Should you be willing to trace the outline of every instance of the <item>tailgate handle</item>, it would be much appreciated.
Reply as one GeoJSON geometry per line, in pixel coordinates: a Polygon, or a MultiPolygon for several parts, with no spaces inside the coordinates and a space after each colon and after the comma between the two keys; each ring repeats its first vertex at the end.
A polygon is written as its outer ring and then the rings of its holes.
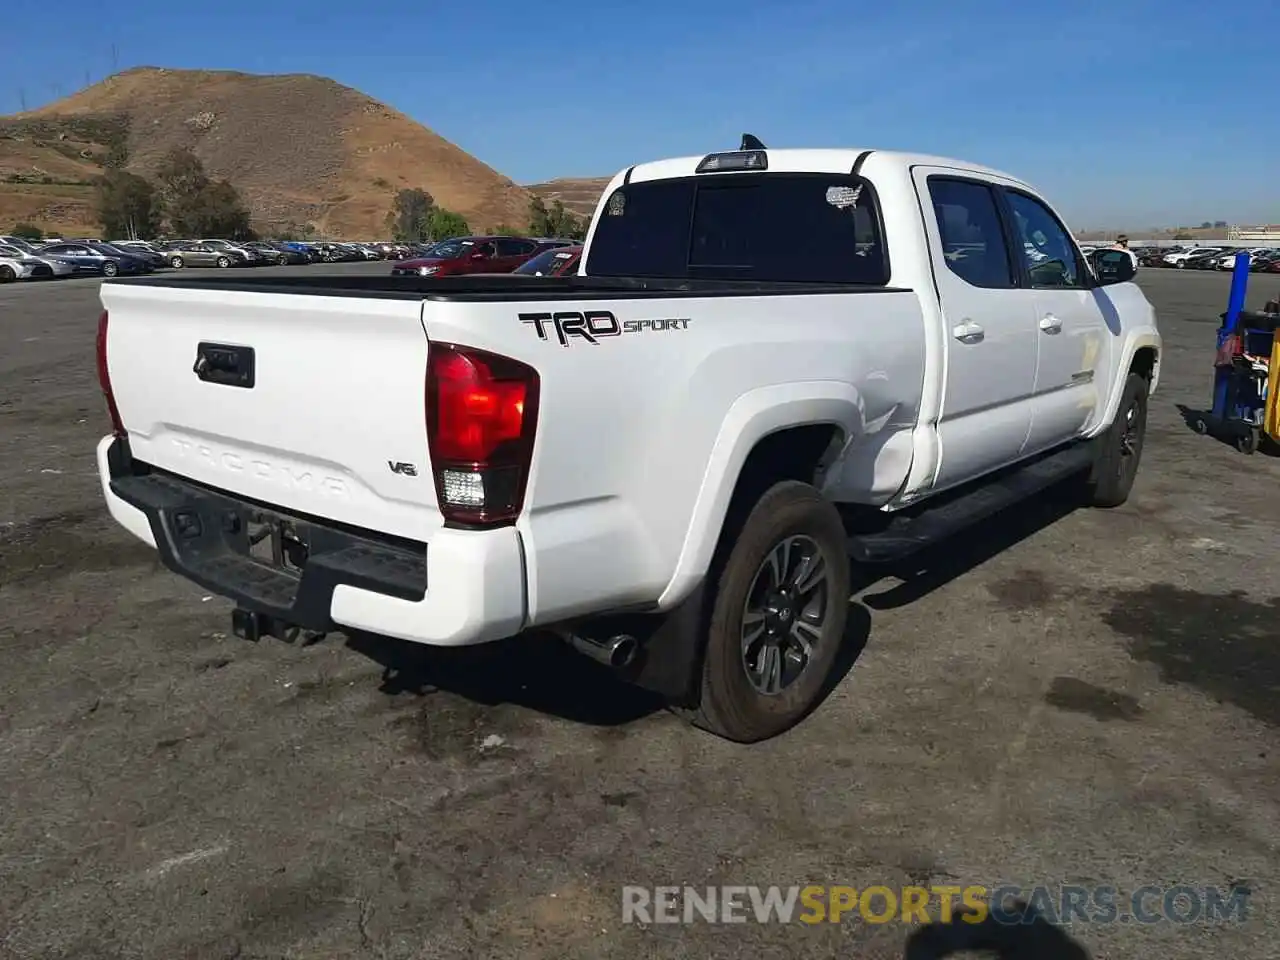
{"type": "Polygon", "coordinates": [[[192,370],[199,379],[206,382],[252,389],[255,383],[255,352],[251,347],[205,342],[199,342],[197,350],[197,357],[192,370]]]}

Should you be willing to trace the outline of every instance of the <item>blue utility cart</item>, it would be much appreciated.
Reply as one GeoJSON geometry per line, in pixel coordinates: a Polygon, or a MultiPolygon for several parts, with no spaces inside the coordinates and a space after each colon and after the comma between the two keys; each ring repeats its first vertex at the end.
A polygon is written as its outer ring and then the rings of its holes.
{"type": "Polygon", "coordinates": [[[1194,421],[1196,431],[1203,434],[1212,432],[1232,441],[1240,452],[1251,454],[1258,450],[1266,412],[1270,365],[1280,313],[1244,311],[1243,307],[1249,274],[1249,254],[1238,254],[1236,260],[1228,309],[1222,316],[1222,326],[1218,329],[1213,402],[1211,413],[1194,421]]]}

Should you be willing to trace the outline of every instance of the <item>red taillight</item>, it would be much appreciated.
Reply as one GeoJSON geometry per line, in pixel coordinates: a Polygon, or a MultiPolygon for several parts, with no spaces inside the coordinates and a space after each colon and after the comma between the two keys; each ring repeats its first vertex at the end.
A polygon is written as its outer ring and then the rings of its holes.
{"type": "Polygon", "coordinates": [[[426,384],[426,417],[428,441],[439,505],[447,521],[468,524],[506,524],[514,522],[521,510],[531,461],[537,414],[539,379],[537,372],[526,364],[490,352],[448,344],[430,344],[426,384]]]}
{"type": "Polygon", "coordinates": [[[107,355],[108,313],[104,309],[99,319],[96,343],[96,358],[98,378],[106,402],[114,436],[121,437],[126,436],[126,431],[122,422],[114,397],[109,375],[107,355]]]}

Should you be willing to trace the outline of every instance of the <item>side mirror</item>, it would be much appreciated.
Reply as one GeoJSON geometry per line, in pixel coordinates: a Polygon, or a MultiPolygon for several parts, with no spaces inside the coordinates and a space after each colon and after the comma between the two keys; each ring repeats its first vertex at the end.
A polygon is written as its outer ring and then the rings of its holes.
{"type": "Polygon", "coordinates": [[[1132,256],[1127,251],[1110,249],[1094,250],[1089,256],[1090,263],[1100,285],[1110,285],[1132,281],[1136,274],[1136,270],[1132,256]]]}

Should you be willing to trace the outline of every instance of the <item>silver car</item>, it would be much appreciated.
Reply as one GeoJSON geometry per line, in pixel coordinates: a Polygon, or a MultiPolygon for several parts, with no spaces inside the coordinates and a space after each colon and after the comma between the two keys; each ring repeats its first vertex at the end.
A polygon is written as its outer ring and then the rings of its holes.
{"type": "Polygon", "coordinates": [[[170,266],[176,269],[187,267],[212,267],[227,268],[235,266],[248,266],[250,261],[238,251],[221,249],[202,241],[185,241],[171,244],[162,253],[170,266]]]}

